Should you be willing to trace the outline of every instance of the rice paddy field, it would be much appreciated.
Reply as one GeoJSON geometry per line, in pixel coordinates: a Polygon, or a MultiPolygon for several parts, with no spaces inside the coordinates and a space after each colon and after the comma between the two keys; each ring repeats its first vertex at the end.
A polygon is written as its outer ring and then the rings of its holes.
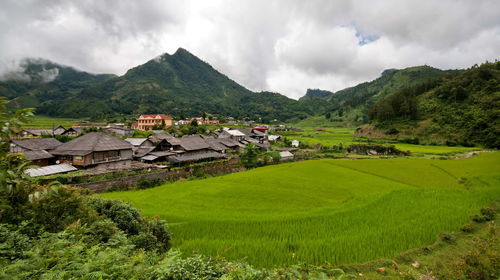
{"type": "MultiPolygon", "coordinates": [[[[303,131],[298,132],[294,131],[290,131],[282,133],[284,136],[291,140],[298,140],[306,144],[311,145],[320,144],[324,146],[332,146],[341,144],[345,146],[367,140],[352,136],[356,129],[352,127],[323,128],[319,129],[311,127],[302,127],[303,131]]],[[[393,145],[397,148],[404,151],[409,151],[415,155],[433,155],[456,154],[477,150],[481,148],[473,147],[447,146],[418,145],[414,144],[400,143],[388,140],[385,143],[393,145]]],[[[372,139],[378,143],[383,143],[385,139],[372,139]]]]}
{"type": "Polygon", "coordinates": [[[80,119],[66,118],[59,118],[43,116],[36,115],[32,120],[32,121],[27,123],[22,127],[31,128],[51,128],[56,126],[61,125],[66,128],[71,127],[71,125],[78,122],[82,122],[82,120],[80,119]]]}
{"type": "Polygon", "coordinates": [[[158,216],[168,221],[173,237],[173,246],[186,254],[199,253],[215,256],[221,256],[230,260],[243,260],[260,267],[273,267],[300,263],[317,264],[346,264],[363,262],[380,258],[389,258],[405,250],[432,244],[440,233],[459,230],[468,221],[471,215],[500,198],[500,152],[491,152],[460,160],[443,160],[419,158],[344,160],[338,159],[312,160],[274,165],[208,179],[177,182],[146,190],[117,192],[100,194],[104,197],[129,201],[145,215],[158,216]]]}

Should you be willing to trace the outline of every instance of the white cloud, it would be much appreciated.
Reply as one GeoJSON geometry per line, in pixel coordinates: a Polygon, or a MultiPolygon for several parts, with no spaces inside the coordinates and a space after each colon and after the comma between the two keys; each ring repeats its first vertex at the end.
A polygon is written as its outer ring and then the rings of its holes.
{"type": "Polygon", "coordinates": [[[7,0],[2,2],[0,12],[0,60],[5,62],[28,57],[42,57],[91,72],[109,72],[120,74],[165,52],[173,53],[178,47],[184,47],[236,81],[253,90],[271,90],[296,98],[304,94],[307,88],[320,88],[335,91],[362,81],[374,79],[386,68],[398,68],[426,64],[442,68],[460,68],[500,57],[500,21],[495,0],[466,1],[462,0],[339,1],[319,0],[232,1],[228,0],[200,1],[125,0],[119,1],[75,0],[65,1],[7,0]]]}

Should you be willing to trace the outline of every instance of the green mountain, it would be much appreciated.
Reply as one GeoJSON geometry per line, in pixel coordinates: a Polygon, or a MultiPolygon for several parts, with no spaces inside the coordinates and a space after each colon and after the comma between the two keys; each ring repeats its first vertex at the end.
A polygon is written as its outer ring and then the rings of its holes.
{"type": "Polygon", "coordinates": [[[500,62],[482,64],[463,71],[456,71],[419,85],[403,89],[395,94],[381,99],[370,109],[369,116],[372,122],[372,126],[365,129],[365,133],[373,129],[380,130],[395,137],[411,139],[415,142],[432,143],[454,145],[478,145],[500,149],[500,62]]]}
{"type": "Polygon", "coordinates": [[[57,64],[47,60],[38,58],[28,58],[21,61],[19,66],[19,70],[5,73],[0,80],[0,96],[4,96],[11,100],[10,106],[16,108],[34,107],[43,110],[43,108],[48,107],[55,103],[59,102],[89,86],[105,81],[116,76],[111,74],[92,74],[78,70],[74,68],[57,64]]]}
{"type": "Polygon", "coordinates": [[[334,93],[326,90],[316,89],[307,89],[306,94],[299,99],[300,100],[307,100],[315,98],[322,99],[327,99],[331,97],[334,93]]]}
{"type": "Polygon", "coordinates": [[[278,120],[302,119],[314,114],[319,105],[317,101],[301,102],[291,99],[277,93],[265,92],[255,93],[243,87],[184,49],[180,48],[172,55],[164,54],[132,69],[122,76],[105,79],[97,83],[90,83],[83,86],[68,86],[66,91],[52,94],[51,98],[39,98],[39,91],[56,81],[44,84],[38,82],[29,84],[36,90],[36,94],[24,90],[22,95],[17,92],[6,94],[10,98],[15,97],[14,103],[20,107],[25,106],[36,107],[38,113],[52,116],[77,117],[92,117],[96,119],[104,119],[115,116],[120,116],[125,118],[144,113],[167,113],[175,117],[184,116],[199,116],[204,112],[221,116],[229,116],[240,118],[262,119],[263,121],[278,120]],[[18,102],[19,97],[28,95],[34,102],[18,102]]]}
{"type": "Polygon", "coordinates": [[[341,122],[355,124],[366,123],[368,120],[368,111],[371,106],[380,100],[395,93],[399,90],[406,87],[421,83],[430,79],[444,75],[453,71],[445,71],[428,66],[418,66],[399,70],[395,69],[390,69],[383,71],[380,77],[372,81],[364,83],[332,93],[327,91],[319,90],[309,90],[303,98],[307,100],[319,98],[325,100],[329,103],[325,116],[332,122],[341,122]]]}

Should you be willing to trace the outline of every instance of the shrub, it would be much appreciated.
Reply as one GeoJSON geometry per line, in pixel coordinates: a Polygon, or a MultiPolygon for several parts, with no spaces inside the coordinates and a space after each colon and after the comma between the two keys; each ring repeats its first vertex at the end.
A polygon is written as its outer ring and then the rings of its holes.
{"type": "Polygon", "coordinates": [[[11,260],[23,257],[25,252],[30,246],[30,242],[29,237],[21,233],[17,230],[13,230],[6,224],[0,224],[0,259],[4,259],[11,260]]]}
{"type": "Polygon", "coordinates": [[[217,279],[221,277],[224,273],[224,269],[222,265],[207,257],[197,255],[197,256],[186,258],[185,259],[177,258],[174,263],[170,265],[164,273],[164,275],[158,275],[157,279],[174,280],[208,280],[217,279]]]}
{"type": "Polygon", "coordinates": [[[163,220],[156,218],[151,218],[146,220],[144,226],[144,230],[150,233],[155,237],[157,241],[157,245],[163,250],[167,250],[170,246],[171,235],[168,229],[167,223],[163,220]]]}
{"type": "Polygon", "coordinates": [[[163,184],[165,182],[159,178],[147,179],[149,178],[141,178],[138,183],[137,189],[146,189],[155,187],[163,184]]]}
{"type": "Polygon", "coordinates": [[[140,227],[141,218],[138,211],[134,208],[128,203],[119,200],[107,199],[96,197],[90,197],[89,200],[89,205],[94,209],[101,215],[105,216],[111,220],[116,224],[118,228],[129,234],[133,235],[139,233],[140,227]]]}
{"type": "Polygon", "coordinates": [[[384,133],[390,135],[394,135],[399,133],[399,130],[393,127],[389,129],[384,133]]]}
{"type": "Polygon", "coordinates": [[[482,208],[480,211],[480,212],[483,216],[485,221],[491,221],[495,219],[496,213],[495,209],[491,208],[482,208]]]}
{"type": "Polygon", "coordinates": [[[31,217],[35,227],[42,228],[50,232],[54,232],[62,230],[67,226],[78,220],[89,222],[95,220],[96,216],[94,211],[86,205],[83,196],[84,190],[78,189],[57,184],[51,186],[45,187],[31,195],[32,202],[29,216],[31,217]]]}
{"type": "Polygon", "coordinates": [[[201,168],[197,166],[197,167],[194,168],[193,172],[193,176],[197,178],[203,178],[207,177],[207,175],[201,168]]]}
{"type": "Polygon", "coordinates": [[[131,242],[137,247],[135,248],[141,248],[147,250],[153,250],[157,249],[157,239],[155,236],[148,232],[142,232],[138,234],[131,237],[130,238],[131,242]]]}

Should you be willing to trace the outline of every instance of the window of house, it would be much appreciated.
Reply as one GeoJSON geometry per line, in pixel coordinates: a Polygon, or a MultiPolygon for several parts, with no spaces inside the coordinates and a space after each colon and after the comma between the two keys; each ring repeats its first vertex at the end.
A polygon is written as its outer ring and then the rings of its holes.
{"type": "Polygon", "coordinates": [[[74,156],[74,160],[77,161],[83,161],[83,156],[74,156]]]}

